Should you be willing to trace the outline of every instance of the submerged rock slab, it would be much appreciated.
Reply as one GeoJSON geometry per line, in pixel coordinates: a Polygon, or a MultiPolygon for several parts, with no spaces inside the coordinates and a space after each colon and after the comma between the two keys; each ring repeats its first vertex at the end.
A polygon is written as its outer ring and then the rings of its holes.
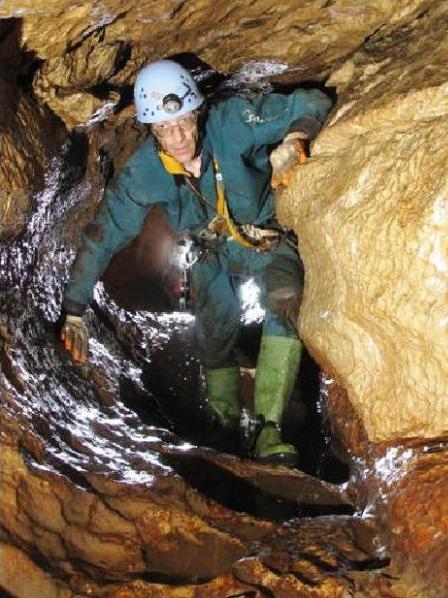
{"type": "Polygon", "coordinates": [[[448,45],[446,8],[441,5],[396,39],[379,33],[354,57],[333,74],[328,84],[335,85],[340,95],[337,107],[315,144],[308,164],[297,170],[294,181],[281,197],[279,208],[282,220],[295,228],[300,238],[300,250],[307,274],[304,301],[300,321],[301,334],[314,357],[346,391],[371,440],[377,442],[416,437],[439,437],[448,435],[448,325],[446,308],[448,291],[448,180],[446,176],[448,115],[447,63],[448,45]]]}
{"type": "Polygon", "coordinates": [[[308,475],[296,469],[291,470],[286,467],[263,465],[253,461],[243,461],[224,455],[205,454],[204,458],[212,462],[270,495],[281,499],[293,501],[298,504],[322,506],[340,506],[353,504],[346,491],[346,485],[335,485],[308,475]]]}

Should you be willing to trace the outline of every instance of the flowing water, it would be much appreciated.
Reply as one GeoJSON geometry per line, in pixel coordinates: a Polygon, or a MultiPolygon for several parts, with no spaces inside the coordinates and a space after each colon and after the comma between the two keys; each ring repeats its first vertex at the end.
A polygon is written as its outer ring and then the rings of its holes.
{"type": "MultiPolygon", "coordinates": [[[[329,430],[325,415],[325,388],[316,365],[306,355],[285,425],[286,438],[297,445],[302,457],[301,468],[316,479],[286,469],[279,480],[275,471],[211,451],[210,421],[204,396],[204,383],[193,340],[194,316],[184,312],[161,313],[127,310],[119,306],[100,283],[96,287],[93,303],[85,315],[90,334],[89,359],[85,366],[73,363],[59,340],[63,291],[75,253],[74,243],[69,234],[76,214],[92,193],[92,186],[79,155],[79,138],[73,135],[49,165],[44,189],[34,197],[33,209],[22,237],[0,246],[0,312],[1,400],[5,415],[18,423],[23,434],[38,439],[44,448],[42,455],[22,447],[29,465],[35,471],[62,475],[78,486],[89,489],[88,473],[106,476],[119,483],[157,489],[161,481],[180,475],[187,484],[228,509],[277,522],[295,522],[301,517],[333,516],[336,525],[354,511],[344,491],[349,470],[331,454],[329,430]],[[335,486],[320,484],[319,479],[332,482],[335,486]]],[[[243,297],[243,330],[239,349],[248,371],[253,367],[259,340],[262,314],[256,300],[256,291],[249,282],[243,297]]],[[[381,547],[373,547],[374,556],[380,554],[381,547]]]]}

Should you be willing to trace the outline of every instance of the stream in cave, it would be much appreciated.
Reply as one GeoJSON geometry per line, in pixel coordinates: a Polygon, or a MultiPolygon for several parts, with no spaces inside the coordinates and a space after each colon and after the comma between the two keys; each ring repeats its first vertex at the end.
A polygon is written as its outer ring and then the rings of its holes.
{"type": "MultiPolygon", "coordinates": [[[[304,525],[314,539],[330,546],[329,555],[338,554],[330,573],[361,569],[381,569],[389,562],[371,524],[373,519],[354,512],[353,499],[347,491],[348,467],[333,454],[330,429],[325,410],[328,380],[306,352],[284,423],[285,439],[297,446],[300,456],[299,470],[264,466],[250,460],[230,446],[225,454],[215,446],[205,396],[204,381],[193,340],[194,316],[176,309],[173,279],[178,273],[157,270],[158,263],[142,270],[126,247],[121,265],[112,263],[95,290],[94,299],[85,316],[90,335],[88,364],[74,364],[59,339],[63,291],[75,253],[83,210],[100,191],[109,170],[106,163],[99,166],[100,176],[93,177],[87,172],[88,134],[81,130],[73,133],[50,163],[42,190],[35,196],[23,235],[0,246],[0,380],[4,413],[24,431],[19,446],[32,475],[62,477],[72,485],[93,495],[97,494],[90,477],[109,480],[132,492],[150,488],[163,504],[164,492],[181,493],[178,483],[236,514],[253,516],[257,521],[278,524],[286,531],[304,525]],[[330,535],[341,532],[341,538],[333,542],[330,535]]],[[[249,407],[263,314],[257,304],[256,289],[248,283],[243,297],[243,325],[237,352],[242,368],[243,403],[249,407]]],[[[159,576],[158,569],[145,577],[145,581],[173,584],[209,579],[195,570],[178,579],[172,572],[159,576]]],[[[281,538],[275,538],[268,552],[279,542],[280,550],[300,554],[295,546],[283,547],[281,538]]],[[[150,216],[147,232],[161,224],[150,216]]],[[[43,568],[51,572],[51,563],[42,561],[43,568]]],[[[170,231],[163,230],[171,248],[170,231]]],[[[253,550],[264,550],[255,544],[253,550]]]]}
{"type": "MultiPolygon", "coordinates": [[[[92,190],[84,179],[86,146],[84,137],[76,134],[62,149],[61,155],[54,158],[47,173],[45,187],[35,198],[33,211],[22,238],[2,245],[0,257],[0,284],[3,289],[0,322],[4,342],[8,338],[8,350],[1,350],[3,385],[14,399],[5,407],[13,414],[19,410],[33,432],[42,439],[47,451],[45,462],[40,464],[30,457],[34,466],[62,471],[82,486],[82,473],[89,470],[105,472],[117,479],[151,483],[154,466],[162,472],[172,469],[182,475],[189,484],[229,508],[273,519],[285,519],[304,513],[328,513],[328,507],[301,510],[296,503],[269,496],[194,454],[196,447],[212,445],[201,373],[192,338],[193,316],[180,312],[169,313],[122,309],[99,283],[95,292],[95,301],[86,316],[91,334],[89,363],[85,365],[73,364],[58,338],[62,293],[74,255],[73,245],[66,238],[65,227],[92,190]],[[183,451],[192,453],[190,460],[163,453],[157,447],[163,443],[184,447],[183,451]]],[[[335,483],[347,480],[347,468],[331,454],[329,431],[323,410],[322,384],[317,366],[305,355],[298,383],[285,422],[286,438],[297,445],[302,457],[301,469],[311,475],[335,483]]],[[[248,297],[239,351],[243,366],[254,367],[260,332],[260,312],[248,297]]],[[[351,511],[345,505],[341,512],[351,511]]]]}

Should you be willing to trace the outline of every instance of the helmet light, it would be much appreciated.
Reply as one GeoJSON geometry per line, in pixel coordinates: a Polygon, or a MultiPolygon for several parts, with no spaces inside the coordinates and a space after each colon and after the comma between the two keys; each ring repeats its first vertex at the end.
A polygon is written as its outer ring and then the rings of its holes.
{"type": "Polygon", "coordinates": [[[177,95],[172,93],[165,96],[162,101],[164,111],[169,114],[174,114],[180,110],[183,105],[183,100],[177,95]]]}

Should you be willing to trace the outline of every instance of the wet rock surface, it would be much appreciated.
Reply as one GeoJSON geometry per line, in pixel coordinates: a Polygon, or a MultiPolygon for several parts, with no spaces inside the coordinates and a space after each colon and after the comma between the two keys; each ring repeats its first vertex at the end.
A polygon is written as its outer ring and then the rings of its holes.
{"type": "MultiPolygon", "coordinates": [[[[284,586],[291,596],[302,583],[296,580],[293,563],[298,559],[312,570],[314,577],[325,579],[327,571],[309,563],[297,542],[308,542],[308,550],[325,551],[322,545],[337,527],[343,567],[350,551],[354,571],[366,560],[375,562],[379,539],[371,523],[345,515],[335,519],[301,520],[296,517],[303,514],[301,506],[325,504],[346,503],[345,493],[336,486],[311,479],[311,489],[306,493],[307,477],[299,472],[265,468],[186,443],[161,425],[164,416],[143,389],[136,392],[155,422],[153,426],[142,424],[141,417],[126,406],[116,384],[118,362],[93,347],[91,367],[71,365],[60,346],[51,346],[52,334],[41,329],[38,343],[31,333],[19,339],[10,336],[3,330],[2,362],[3,366],[2,459],[3,509],[9,515],[2,520],[4,551],[2,583],[12,594],[28,596],[42,586],[50,597],[64,588],[65,595],[139,595],[177,595],[174,587],[189,587],[189,596],[230,595],[238,590],[257,593],[264,582],[254,581],[259,567],[265,572],[267,587],[284,586]],[[240,494],[240,507],[231,509],[219,503],[222,490],[209,499],[207,485],[195,490],[195,475],[180,475],[189,460],[198,468],[209,463],[230,471],[236,477],[215,475],[215,484],[221,483],[227,492],[240,494]],[[267,495],[246,488],[243,505],[237,477],[242,477],[251,485],[252,479],[267,495]],[[15,566],[17,559],[25,564],[32,580],[25,589],[15,566]],[[286,483],[298,477],[304,486],[295,493],[286,483]],[[281,574],[270,572],[278,559],[287,561],[281,574]],[[278,481],[275,491],[266,484],[270,476],[278,481]],[[291,581],[280,581],[291,570],[291,581]],[[271,496],[284,500],[280,506],[271,496]]],[[[336,560],[330,570],[340,567],[336,560]]]]}
{"type": "Polygon", "coordinates": [[[6,595],[20,598],[165,597],[444,598],[448,584],[447,422],[446,417],[446,176],[446,7],[443,2],[410,1],[398,7],[389,2],[307,1],[298,10],[296,2],[215,3],[211,28],[208,2],[121,3],[110,0],[84,3],[4,2],[0,8],[2,64],[2,168],[0,282],[0,377],[2,465],[1,586],[6,595]],[[286,425],[304,458],[301,471],[269,467],[211,449],[201,374],[192,343],[191,316],[163,313],[176,297],[145,293],[146,286],[169,279],[163,254],[144,265],[155,221],[112,264],[87,316],[91,336],[89,365],[73,365],[58,340],[61,293],[82,227],[91,218],[106,178],[121,165],[146,134],[133,120],[130,89],[136,70],[149,59],[188,52],[205,91],[219,84],[221,93],[268,91],[271,84],[327,80],[329,92],[339,96],[330,122],[312,148],[312,157],[278,201],[283,219],[298,231],[308,278],[300,329],[311,354],[324,371],[301,394],[315,394],[296,407],[306,425],[286,425]]]}
{"type": "MultiPolygon", "coordinates": [[[[241,582],[233,567],[243,559],[272,550],[279,538],[288,536],[292,547],[298,533],[293,518],[302,513],[302,506],[337,504],[348,502],[342,488],[310,478],[310,489],[306,492],[307,476],[298,472],[263,467],[187,443],[171,431],[173,420],[142,384],[138,374],[148,358],[144,351],[160,352],[178,334],[184,341],[187,362],[180,370],[182,377],[198,375],[194,357],[188,355],[191,320],[182,316],[159,318],[124,311],[113,304],[104,292],[98,291],[96,309],[89,315],[93,334],[89,366],[73,365],[54,335],[56,330],[37,310],[2,325],[2,480],[4,517],[1,524],[4,549],[2,584],[14,595],[27,596],[39,591],[46,595],[128,595],[168,595],[177,595],[174,587],[189,587],[191,596],[229,595],[241,588],[251,592],[251,582],[241,582]],[[208,464],[216,469],[213,483],[201,484],[199,471],[208,464]],[[21,575],[17,578],[17,561],[31,577],[29,585],[24,585],[21,575]],[[288,486],[288,478],[302,481],[296,493],[288,486]],[[238,486],[238,477],[246,482],[245,488],[238,486]],[[279,480],[273,490],[270,479],[279,480]]],[[[341,527],[365,529],[367,551],[375,552],[374,533],[365,522],[347,517],[341,527]]],[[[16,278],[15,306],[27,288],[16,278]]],[[[34,299],[40,295],[40,277],[33,288],[34,299]]],[[[196,417],[205,419],[198,404],[196,417]]],[[[184,398],[188,400],[188,387],[183,386],[184,398]]],[[[18,242],[15,254],[25,248],[18,242]]],[[[40,256],[44,262],[55,255],[40,256]]]]}

